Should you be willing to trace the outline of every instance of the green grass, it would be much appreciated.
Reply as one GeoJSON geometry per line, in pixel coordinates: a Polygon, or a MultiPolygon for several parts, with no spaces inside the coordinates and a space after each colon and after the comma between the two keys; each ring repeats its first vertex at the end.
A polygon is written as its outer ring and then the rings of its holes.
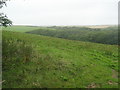
{"type": "Polygon", "coordinates": [[[3,30],[12,31],[21,32],[25,32],[33,30],[40,29],[40,27],[34,26],[9,26],[7,27],[3,27],[3,30]]]}
{"type": "Polygon", "coordinates": [[[37,35],[22,33],[17,32],[3,31],[3,50],[5,54],[3,54],[3,84],[3,88],[69,88],[67,87],[74,88],[87,88],[85,87],[92,88],[118,88],[118,74],[117,76],[118,70],[118,46],[116,45],[111,45],[101,44],[86,42],[62,39],[49,37],[45,36],[37,35]],[[28,55],[29,57],[30,58],[26,59],[28,55]],[[29,52],[27,51],[30,50],[29,52]]]}

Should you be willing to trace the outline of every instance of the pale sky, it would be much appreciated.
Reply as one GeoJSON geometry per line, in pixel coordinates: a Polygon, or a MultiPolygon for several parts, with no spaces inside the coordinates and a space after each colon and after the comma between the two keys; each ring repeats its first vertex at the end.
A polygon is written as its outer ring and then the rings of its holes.
{"type": "Polygon", "coordinates": [[[12,0],[8,2],[7,3],[7,7],[2,8],[2,12],[6,13],[8,17],[12,20],[14,25],[37,25],[41,26],[46,25],[103,25],[114,24],[118,24],[118,1],[120,0],[12,0]]]}

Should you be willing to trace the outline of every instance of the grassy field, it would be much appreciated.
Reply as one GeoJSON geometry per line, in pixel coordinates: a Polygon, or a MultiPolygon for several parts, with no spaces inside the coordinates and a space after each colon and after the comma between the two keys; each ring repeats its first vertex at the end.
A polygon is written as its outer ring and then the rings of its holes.
{"type": "MultiPolygon", "coordinates": [[[[100,44],[88,42],[79,41],[62,39],[39,35],[30,34],[17,32],[9,31],[3,31],[3,88],[56,88],[107,88],[118,88],[118,46],[116,45],[112,45],[100,44]]],[[[30,29],[23,29],[22,32],[27,31],[30,29]]],[[[18,31],[22,29],[19,29],[24,27],[19,27],[18,31]]],[[[16,28],[14,31],[18,30],[16,28]]]]}
{"type": "Polygon", "coordinates": [[[3,30],[12,31],[21,32],[25,32],[33,30],[40,29],[40,27],[34,26],[11,26],[7,27],[3,27],[3,30]]]}

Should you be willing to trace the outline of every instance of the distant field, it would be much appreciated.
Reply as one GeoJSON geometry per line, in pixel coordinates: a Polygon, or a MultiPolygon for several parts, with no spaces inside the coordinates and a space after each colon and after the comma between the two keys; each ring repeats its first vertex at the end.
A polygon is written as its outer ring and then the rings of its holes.
{"type": "Polygon", "coordinates": [[[25,32],[33,30],[40,29],[40,27],[34,26],[11,26],[7,27],[3,27],[3,30],[12,31],[21,32],[25,32]]]}
{"type": "Polygon", "coordinates": [[[92,26],[87,26],[90,28],[107,28],[112,27],[116,27],[116,26],[104,25],[96,25],[92,26]]]}
{"type": "Polygon", "coordinates": [[[7,31],[3,31],[3,61],[3,72],[2,70],[3,76],[3,88],[118,88],[118,46],[116,45],[109,45],[78,41],[61,39],[38,35],[29,34],[17,32],[7,31]]]}

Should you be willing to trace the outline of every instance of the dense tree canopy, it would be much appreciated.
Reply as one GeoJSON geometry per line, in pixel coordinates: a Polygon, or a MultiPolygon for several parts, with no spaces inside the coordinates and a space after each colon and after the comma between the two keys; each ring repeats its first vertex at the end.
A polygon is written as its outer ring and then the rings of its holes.
{"type": "MultiPolygon", "coordinates": [[[[12,21],[8,19],[8,18],[4,13],[0,12],[0,26],[4,26],[7,27],[7,26],[12,24],[12,21]]],[[[9,1],[7,0],[0,0],[0,9],[4,6],[6,6],[6,1],[9,1]]]]}
{"type": "Polygon", "coordinates": [[[106,28],[97,28],[99,29],[95,28],[79,27],[62,27],[56,26],[58,27],[49,27],[44,29],[40,29],[26,32],[29,33],[41,35],[56,37],[61,38],[73,40],[86,41],[99,43],[108,44],[118,44],[118,30],[117,26],[114,26],[106,28]]]}

